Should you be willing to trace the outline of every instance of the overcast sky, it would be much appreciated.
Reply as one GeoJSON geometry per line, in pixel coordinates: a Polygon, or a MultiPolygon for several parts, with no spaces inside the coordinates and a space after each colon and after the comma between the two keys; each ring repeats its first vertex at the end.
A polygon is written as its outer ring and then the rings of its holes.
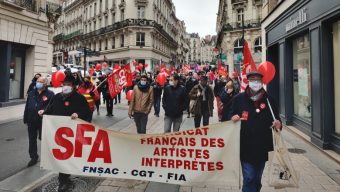
{"type": "Polygon", "coordinates": [[[176,8],[176,14],[179,20],[185,20],[186,28],[188,33],[199,33],[200,37],[204,37],[206,35],[216,35],[216,21],[218,9],[218,5],[219,1],[217,0],[173,0],[174,4],[176,8]]]}

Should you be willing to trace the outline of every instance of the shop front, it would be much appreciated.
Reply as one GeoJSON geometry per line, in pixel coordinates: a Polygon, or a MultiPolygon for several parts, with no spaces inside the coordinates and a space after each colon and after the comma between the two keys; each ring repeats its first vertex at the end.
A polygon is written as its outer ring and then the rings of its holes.
{"type": "Polygon", "coordinates": [[[338,84],[340,81],[340,1],[328,1],[310,0],[308,1],[297,1],[279,16],[265,28],[267,53],[267,60],[271,61],[276,65],[277,73],[276,77],[268,87],[268,91],[276,98],[280,111],[281,116],[285,124],[294,126],[310,137],[312,143],[324,149],[332,149],[340,154],[340,87],[338,84]]]}
{"type": "Polygon", "coordinates": [[[0,76],[0,102],[3,103],[13,101],[24,98],[25,93],[24,89],[25,69],[25,58],[26,50],[28,46],[20,44],[7,42],[3,41],[0,41],[0,49],[2,50],[0,53],[0,59],[1,57],[0,64],[1,69],[0,76]]]}

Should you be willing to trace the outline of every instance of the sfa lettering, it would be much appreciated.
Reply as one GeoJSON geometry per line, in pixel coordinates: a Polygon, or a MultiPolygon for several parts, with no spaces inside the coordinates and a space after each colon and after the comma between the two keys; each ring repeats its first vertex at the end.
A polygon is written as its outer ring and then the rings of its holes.
{"type": "Polygon", "coordinates": [[[78,124],[75,134],[72,129],[68,127],[62,127],[57,130],[54,138],[57,145],[64,148],[66,150],[56,149],[52,149],[52,153],[55,158],[59,160],[67,160],[73,156],[79,158],[83,157],[82,151],[84,145],[92,145],[92,146],[87,162],[95,162],[97,158],[103,159],[105,163],[112,163],[110,150],[109,139],[107,132],[103,130],[99,130],[93,142],[92,137],[85,137],[85,132],[95,132],[95,128],[93,125],[85,124],[78,124]],[[70,140],[74,138],[75,136],[75,142],[74,146],[70,140]],[[102,146],[102,149],[99,147],[102,146]]]}

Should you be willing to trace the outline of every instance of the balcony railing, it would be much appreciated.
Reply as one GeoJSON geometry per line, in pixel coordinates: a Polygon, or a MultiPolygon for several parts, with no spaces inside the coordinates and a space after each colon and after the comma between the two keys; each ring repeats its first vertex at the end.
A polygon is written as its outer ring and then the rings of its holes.
{"type": "Polygon", "coordinates": [[[176,47],[178,46],[177,42],[165,31],[161,25],[157,23],[152,20],[140,19],[128,19],[123,21],[115,23],[109,26],[105,27],[102,28],[95,31],[90,32],[83,35],[83,39],[86,39],[91,38],[95,36],[110,32],[130,26],[147,26],[154,27],[163,35],[172,42],[173,42],[176,47]]]}
{"type": "MultiPolygon", "coordinates": [[[[240,22],[234,22],[230,23],[224,24],[222,30],[225,31],[241,30],[242,28],[242,23],[240,22]]],[[[261,26],[261,21],[259,20],[248,20],[244,21],[244,29],[255,28],[260,28],[261,26]]]]}
{"type": "Polygon", "coordinates": [[[38,8],[37,3],[37,1],[35,0],[0,0],[0,2],[1,2],[8,5],[16,8],[21,10],[25,10],[33,12],[37,12],[38,11],[37,6],[38,8]]]}
{"type": "Polygon", "coordinates": [[[62,40],[64,35],[65,34],[61,33],[53,37],[53,41],[55,41],[62,40]]]}
{"type": "Polygon", "coordinates": [[[64,36],[63,39],[64,40],[68,40],[73,38],[74,37],[79,36],[77,35],[82,35],[82,30],[78,30],[76,31],[64,36]]]}

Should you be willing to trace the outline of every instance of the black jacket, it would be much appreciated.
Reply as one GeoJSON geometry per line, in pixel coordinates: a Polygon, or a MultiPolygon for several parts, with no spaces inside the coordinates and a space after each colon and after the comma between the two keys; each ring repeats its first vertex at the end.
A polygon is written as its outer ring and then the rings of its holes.
{"type": "Polygon", "coordinates": [[[198,81],[196,80],[192,80],[192,78],[189,78],[189,79],[186,83],[185,87],[188,93],[191,91],[194,86],[198,84],[198,81]]]}
{"type": "Polygon", "coordinates": [[[42,91],[40,95],[37,90],[33,88],[28,94],[24,112],[24,116],[23,120],[25,124],[36,124],[38,125],[42,123],[42,118],[38,115],[38,111],[43,110],[47,107],[54,95],[55,94],[51,91],[47,89],[43,91],[42,91]]]}
{"type": "Polygon", "coordinates": [[[46,110],[44,114],[48,115],[65,116],[71,116],[73,113],[77,113],[79,118],[83,120],[88,121],[88,120],[91,114],[92,115],[88,104],[84,96],[75,91],[73,91],[68,97],[64,98],[60,92],[56,95],[55,95],[51,102],[49,106],[46,110]]]}
{"type": "Polygon", "coordinates": [[[244,92],[237,95],[234,99],[232,105],[231,115],[238,115],[242,118],[248,116],[247,120],[241,120],[240,152],[240,156],[241,160],[254,164],[268,160],[268,152],[273,150],[273,145],[272,132],[271,127],[273,120],[267,101],[268,97],[273,109],[276,119],[280,120],[278,110],[275,103],[271,97],[270,98],[266,92],[261,100],[257,102],[260,107],[255,107],[255,102],[251,100],[248,96],[246,92],[244,92]]]}
{"type": "Polygon", "coordinates": [[[187,105],[188,94],[185,88],[185,87],[179,85],[176,87],[171,86],[167,86],[164,88],[164,92],[162,101],[162,105],[165,111],[165,115],[174,118],[178,118],[182,116],[183,115],[183,111],[186,109],[187,105]]]}
{"type": "Polygon", "coordinates": [[[153,92],[154,94],[154,98],[160,98],[162,94],[163,90],[163,87],[158,84],[155,82],[151,84],[153,85],[152,86],[154,90],[153,92]]]}
{"type": "Polygon", "coordinates": [[[222,102],[223,104],[222,113],[222,117],[221,121],[229,121],[231,119],[230,112],[232,104],[232,101],[234,97],[236,94],[234,90],[230,93],[227,93],[227,92],[224,87],[220,92],[218,96],[220,97],[221,104],[222,102]]]}
{"type": "Polygon", "coordinates": [[[220,80],[221,79],[216,79],[215,82],[214,90],[214,94],[215,96],[219,96],[219,94],[225,86],[226,84],[227,83],[220,80]]]}

